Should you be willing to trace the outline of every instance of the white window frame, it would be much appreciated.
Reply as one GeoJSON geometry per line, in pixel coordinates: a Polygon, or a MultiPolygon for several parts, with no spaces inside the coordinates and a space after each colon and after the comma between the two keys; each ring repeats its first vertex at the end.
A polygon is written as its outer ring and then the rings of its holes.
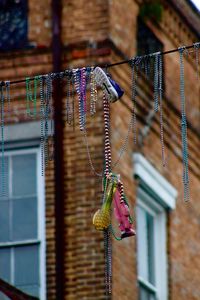
{"type": "MultiPolygon", "coordinates": [[[[167,244],[166,237],[166,214],[165,210],[162,206],[155,202],[155,200],[151,197],[143,190],[139,188],[138,190],[137,205],[144,209],[146,211],[150,213],[154,218],[154,253],[156,258],[154,263],[155,271],[154,269],[155,275],[155,285],[153,285],[138,275],[138,281],[151,290],[155,292],[159,300],[167,300],[167,284],[168,280],[167,275],[167,257],[166,252],[167,254],[166,242],[167,244]]],[[[142,251],[142,249],[139,250],[142,251]]]]}
{"type": "MultiPolygon", "coordinates": [[[[40,291],[39,295],[40,299],[46,299],[46,250],[45,227],[45,189],[44,178],[41,174],[41,150],[39,146],[35,147],[20,148],[17,150],[9,150],[5,151],[5,156],[8,152],[8,156],[16,155],[31,154],[36,154],[36,162],[37,190],[37,208],[38,216],[37,214],[38,224],[38,239],[33,239],[21,241],[7,242],[0,242],[0,248],[10,247],[14,247],[18,245],[24,245],[39,244],[39,275],[40,291]]],[[[14,282],[13,274],[11,274],[11,284],[15,283],[14,282]]],[[[13,255],[11,251],[11,264],[14,263],[13,259],[13,255]]],[[[9,179],[11,181],[11,173],[9,179]]]]}
{"type": "Polygon", "coordinates": [[[154,229],[155,237],[154,243],[155,255],[155,287],[148,282],[139,276],[137,280],[143,284],[151,290],[156,292],[158,300],[168,300],[168,279],[167,256],[166,214],[166,210],[175,209],[177,193],[177,190],[154,168],[148,161],[144,156],[139,153],[135,153],[133,156],[134,164],[134,176],[139,179],[138,194],[137,200],[137,204],[142,207],[148,212],[148,211],[155,216],[155,225],[154,229]]]}

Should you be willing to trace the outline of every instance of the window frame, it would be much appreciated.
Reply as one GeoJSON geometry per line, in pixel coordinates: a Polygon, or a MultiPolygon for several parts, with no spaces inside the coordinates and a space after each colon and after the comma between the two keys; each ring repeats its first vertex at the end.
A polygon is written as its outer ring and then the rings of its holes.
{"type": "MultiPolygon", "coordinates": [[[[46,300],[46,255],[45,220],[45,188],[44,179],[41,174],[41,149],[39,146],[40,145],[32,147],[22,147],[24,148],[17,147],[17,149],[11,149],[5,150],[5,157],[6,153],[10,156],[15,155],[36,154],[36,172],[37,188],[36,192],[37,204],[37,215],[38,235],[36,239],[32,239],[20,241],[6,242],[0,242],[0,248],[11,248],[11,270],[13,270],[13,264],[14,264],[12,248],[16,246],[23,245],[39,245],[39,282],[40,286],[39,291],[39,298],[46,300]]],[[[10,283],[14,285],[14,275],[11,271],[11,279],[10,283]]],[[[9,181],[11,184],[11,174],[9,174],[9,181]]]]}
{"type": "MultiPolygon", "coordinates": [[[[29,21],[28,10],[29,9],[28,4],[28,0],[21,0],[20,3],[11,3],[7,8],[9,11],[14,9],[14,13],[17,10],[21,9],[21,14],[23,15],[24,25],[25,26],[24,31],[24,35],[20,36],[20,39],[14,41],[14,44],[9,44],[9,46],[4,47],[2,46],[2,42],[0,42],[0,53],[17,51],[28,48],[30,48],[30,46],[28,36],[28,25],[29,21]],[[20,7],[16,7],[16,5],[20,5],[20,7]],[[15,5],[15,7],[12,6],[15,5]]],[[[12,23],[6,22],[6,27],[12,27],[12,23]]],[[[1,14],[3,13],[5,16],[5,11],[3,11],[4,8],[2,7],[2,11],[0,11],[0,15],[1,14]]],[[[10,29],[9,31],[9,39],[12,39],[12,36],[10,34],[10,29]]],[[[15,35],[17,35],[18,31],[17,34],[15,31],[15,35]]],[[[16,32],[16,28],[17,28],[16,26],[15,30],[16,32]]],[[[6,39],[5,43],[7,41],[6,39]]]]}
{"type": "Polygon", "coordinates": [[[167,300],[167,295],[168,295],[167,291],[168,275],[167,277],[168,272],[167,267],[167,243],[166,236],[167,238],[166,229],[166,221],[167,223],[166,213],[165,209],[159,204],[155,200],[152,196],[149,196],[147,192],[140,187],[139,186],[137,197],[137,205],[154,217],[154,258],[155,256],[154,263],[154,267],[155,285],[151,283],[143,278],[138,274],[138,282],[151,291],[155,293],[156,299],[163,300],[167,300]]]}
{"type": "Polygon", "coordinates": [[[154,242],[156,250],[155,257],[157,257],[161,260],[159,263],[155,261],[155,267],[156,287],[158,291],[158,300],[168,300],[168,275],[167,252],[167,212],[176,208],[176,200],[178,193],[176,189],[165,179],[141,153],[134,153],[133,156],[134,167],[133,169],[134,177],[138,180],[137,199],[156,213],[159,215],[157,221],[158,223],[156,236],[161,239],[154,242]],[[162,244],[163,249],[161,252],[159,251],[160,243],[162,244]]]}

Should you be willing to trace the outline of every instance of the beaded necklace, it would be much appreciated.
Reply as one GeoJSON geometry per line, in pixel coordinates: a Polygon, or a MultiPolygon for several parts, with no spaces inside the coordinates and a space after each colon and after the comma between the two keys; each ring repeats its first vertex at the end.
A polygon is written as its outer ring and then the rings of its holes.
{"type": "Polygon", "coordinates": [[[5,197],[6,192],[5,189],[5,165],[4,148],[4,82],[1,82],[0,85],[0,90],[1,108],[0,116],[1,118],[1,179],[2,193],[2,197],[5,197]]]}
{"type": "Polygon", "coordinates": [[[159,106],[158,102],[159,92],[158,93],[159,89],[159,60],[160,52],[159,52],[155,54],[154,59],[154,111],[157,112],[158,110],[158,104],[159,106]]]}
{"type": "MultiPolygon", "coordinates": [[[[104,152],[105,158],[105,166],[104,175],[106,179],[107,177],[111,171],[111,157],[110,136],[110,116],[109,103],[105,93],[103,91],[103,104],[104,120],[105,140],[104,152]]],[[[110,229],[108,228],[104,230],[104,242],[105,262],[105,277],[106,293],[112,294],[112,245],[111,240],[110,229]]],[[[105,200],[105,190],[104,188],[103,203],[105,200]]]]}
{"type": "Polygon", "coordinates": [[[197,79],[199,79],[199,51],[200,43],[196,43],[193,45],[195,52],[196,66],[197,79]]]}
{"type": "Polygon", "coordinates": [[[159,54],[158,59],[158,79],[159,85],[158,83],[159,95],[160,115],[160,135],[161,145],[162,163],[164,168],[166,164],[165,153],[164,137],[163,114],[163,103],[162,105],[163,99],[162,95],[163,93],[163,87],[162,89],[163,81],[163,74],[162,55],[159,54]]]}
{"type": "Polygon", "coordinates": [[[71,86],[73,77],[71,73],[69,72],[66,73],[67,77],[67,87],[66,104],[66,118],[67,124],[71,126],[73,122],[73,103],[72,106],[70,102],[71,98],[71,86]]]}
{"type": "Polygon", "coordinates": [[[50,74],[49,74],[45,76],[45,91],[44,96],[45,94],[44,101],[44,152],[45,168],[48,164],[49,158],[49,144],[48,140],[49,134],[49,122],[50,114],[52,110],[51,106],[52,96],[52,79],[50,74]]]}
{"type": "Polygon", "coordinates": [[[54,159],[54,112],[53,99],[52,95],[53,91],[52,79],[53,81],[54,75],[52,74],[50,74],[50,78],[48,79],[49,81],[48,85],[49,91],[48,90],[49,99],[49,109],[50,127],[50,131],[48,137],[48,160],[51,161],[54,159]]]}
{"type": "Polygon", "coordinates": [[[134,139],[134,143],[135,145],[137,141],[136,132],[136,101],[137,89],[138,71],[138,65],[135,66],[137,59],[138,58],[134,59],[133,58],[131,65],[131,69],[132,73],[131,78],[131,85],[132,95],[131,95],[133,106],[133,131],[134,139]]]}
{"type": "Polygon", "coordinates": [[[180,49],[179,47],[180,65],[180,89],[181,109],[181,129],[182,143],[182,147],[183,167],[183,175],[184,195],[184,200],[187,201],[189,200],[189,183],[188,164],[188,154],[187,135],[187,122],[185,110],[185,90],[184,71],[184,67],[183,56],[185,48],[181,47],[180,49]]]}
{"type": "Polygon", "coordinates": [[[42,177],[44,174],[44,115],[45,117],[44,108],[44,80],[43,76],[40,76],[40,135],[41,153],[41,171],[42,177]]]}
{"type": "Polygon", "coordinates": [[[32,82],[28,76],[25,80],[26,82],[26,104],[27,106],[26,111],[28,116],[35,118],[37,115],[37,86],[39,78],[39,76],[35,76],[34,79],[34,90],[32,93],[32,82]],[[33,104],[33,111],[31,111],[31,104],[33,104]]]}
{"type": "Polygon", "coordinates": [[[8,116],[11,117],[11,110],[10,99],[11,101],[10,96],[10,81],[5,81],[6,96],[5,94],[5,96],[8,108],[8,116]]]}
{"type": "Polygon", "coordinates": [[[94,72],[94,67],[91,68],[90,79],[90,113],[92,117],[96,112],[96,103],[98,100],[98,94],[97,90],[96,81],[94,79],[94,75],[93,70],[94,72]]]}

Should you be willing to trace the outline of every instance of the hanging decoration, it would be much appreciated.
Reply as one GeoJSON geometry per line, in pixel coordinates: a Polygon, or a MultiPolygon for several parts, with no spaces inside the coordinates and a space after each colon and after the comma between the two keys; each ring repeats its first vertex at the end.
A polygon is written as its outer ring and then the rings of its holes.
{"type": "Polygon", "coordinates": [[[4,99],[4,82],[1,82],[0,85],[0,95],[1,107],[0,111],[1,125],[1,185],[2,197],[5,197],[6,193],[5,188],[5,165],[4,148],[4,99]]]}
{"type": "Polygon", "coordinates": [[[132,83],[131,81],[132,92],[131,99],[132,97],[133,109],[133,131],[134,139],[134,143],[135,145],[137,140],[136,135],[136,101],[137,89],[138,71],[138,67],[135,63],[137,59],[133,59],[131,63],[132,79],[131,77],[132,83]]]}
{"type": "Polygon", "coordinates": [[[195,51],[196,63],[196,67],[197,79],[199,79],[199,53],[200,43],[194,43],[194,46],[193,44],[195,51]]]}
{"type": "Polygon", "coordinates": [[[161,146],[162,162],[164,168],[166,164],[165,153],[164,135],[163,115],[163,67],[162,56],[163,55],[159,54],[158,59],[158,84],[159,96],[160,114],[160,132],[161,146]]]}
{"type": "Polygon", "coordinates": [[[185,95],[184,64],[183,59],[185,49],[193,49],[195,52],[195,58],[197,70],[197,76],[199,76],[199,49],[200,43],[196,43],[191,46],[184,47],[164,52],[157,52],[112,64],[106,66],[106,71],[99,67],[85,67],[66,70],[63,72],[40,75],[33,78],[28,77],[24,80],[19,80],[14,82],[6,81],[0,83],[0,94],[1,108],[0,112],[1,122],[1,180],[2,192],[5,192],[4,128],[5,100],[8,105],[8,113],[10,118],[10,85],[18,83],[25,82],[26,92],[26,108],[27,116],[35,119],[40,118],[41,170],[43,176],[49,160],[52,160],[54,155],[54,112],[52,96],[53,90],[53,80],[66,78],[66,100],[65,104],[66,112],[66,123],[75,130],[76,115],[75,114],[75,94],[77,95],[78,101],[78,114],[79,128],[83,135],[89,162],[92,172],[97,176],[102,178],[102,205],[96,212],[93,217],[93,224],[96,229],[102,231],[104,235],[105,261],[105,280],[107,293],[111,295],[112,289],[112,249],[111,236],[113,235],[116,240],[121,240],[135,235],[135,233],[127,199],[124,192],[124,187],[119,174],[115,174],[114,170],[119,163],[127,147],[131,131],[133,131],[133,140],[135,145],[137,141],[136,113],[138,90],[138,82],[140,71],[144,71],[146,78],[150,76],[151,69],[150,68],[152,58],[154,61],[153,69],[154,83],[153,93],[154,101],[154,113],[159,112],[162,161],[164,167],[166,163],[164,139],[163,108],[163,55],[179,51],[180,63],[180,87],[181,109],[181,124],[182,146],[184,199],[189,201],[189,183],[187,133],[187,125],[185,103],[185,95]],[[122,97],[124,92],[120,87],[118,83],[113,80],[107,72],[108,68],[128,62],[131,66],[131,98],[133,107],[127,133],[123,142],[116,161],[112,164],[111,152],[110,129],[110,105],[122,97]],[[96,172],[91,156],[87,135],[87,129],[86,118],[89,116],[94,116],[96,112],[96,105],[99,100],[100,94],[98,91],[99,86],[103,92],[104,140],[104,164],[102,173],[96,172]],[[119,224],[120,236],[117,235],[112,225],[113,216],[119,224]],[[40,102],[38,103],[38,94],[40,98],[40,102]],[[114,213],[112,217],[112,209],[114,213]]]}
{"type": "Polygon", "coordinates": [[[180,47],[179,49],[180,63],[180,87],[181,107],[181,127],[182,145],[182,149],[183,169],[183,175],[184,195],[184,200],[187,201],[189,200],[189,183],[188,164],[188,154],[187,135],[187,123],[185,107],[185,89],[184,70],[184,66],[183,57],[185,49],[185,47],[180,47]]]}

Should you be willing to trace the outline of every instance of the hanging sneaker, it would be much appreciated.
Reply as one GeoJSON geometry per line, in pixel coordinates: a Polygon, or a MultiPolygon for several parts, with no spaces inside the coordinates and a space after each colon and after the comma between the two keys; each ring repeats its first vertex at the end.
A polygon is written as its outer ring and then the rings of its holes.
{"type": "Polygon", "coordinates": [[[116,82],[107,74],[99,67],[96,67],[94,70],[94,78],[98,86],[99,85],[104,90],[107,95],[108,99],[110,102],[114,102],[121,98],[124,93],[124,92],[121,88],[117,82],[116,82]]]}

